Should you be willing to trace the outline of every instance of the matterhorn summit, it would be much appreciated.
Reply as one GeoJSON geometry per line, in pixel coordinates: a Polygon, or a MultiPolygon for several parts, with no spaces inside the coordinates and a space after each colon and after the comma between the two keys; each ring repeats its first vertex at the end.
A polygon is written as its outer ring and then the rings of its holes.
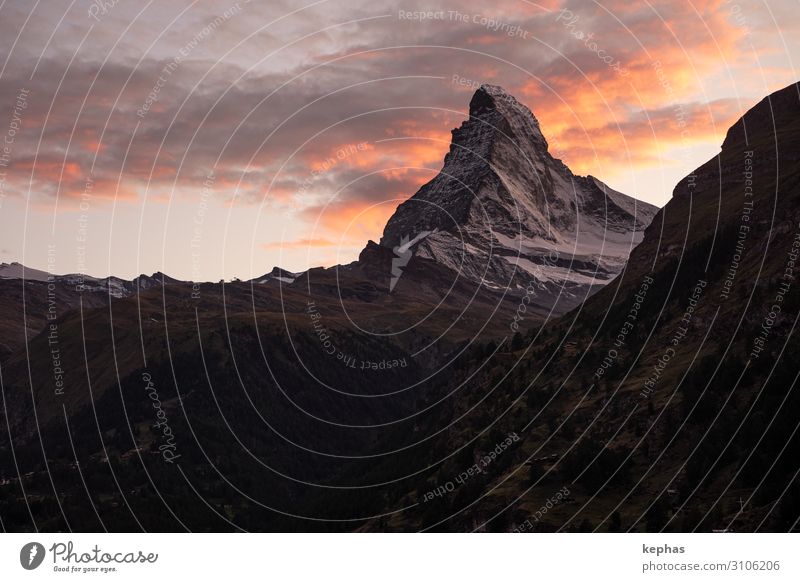
{"type": "Polygon", "coordinates": [[[469,118],[452,131],[451,144],[440,173],[398,208],[385,227],[380,245],[441,263],[465,278],[494,290],[516,295],[536,292],[538,305],[561,312],[579,303],[595,288],[605,285],[622,270],[632,248],[642,240],[643,232],[657,211],[656,207],[616,191],[594,177],[575,176],[566,165],[549,153],[547,141],[533,112],[500,87],[485,84],[476,91],[469,105],[469,118]],[[407,241],[417,241],[410,249],[407,241]]]}

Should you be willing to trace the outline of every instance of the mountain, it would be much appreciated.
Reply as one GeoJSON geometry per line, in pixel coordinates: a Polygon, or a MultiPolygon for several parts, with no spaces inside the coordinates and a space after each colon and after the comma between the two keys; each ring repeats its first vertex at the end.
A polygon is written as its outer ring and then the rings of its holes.
{"type": "MultiPolygon", "coordinates": [[[[730,127],[719,153],[678,183],[668,204],[658,212],[620,275],[575,310],[524,337],[510,353],[488,357],[478,353],[466,367],[474,382],[438,423],[451,427],[439,440],[449,452],[458,451],[409,493],[409,499],[422,500],[420,512],[394,521],[393,529],[455,531],[796,531],[800,518],[800,423],[797,412],[800,408],[800,339],[796,330],[800,309],[800,84],[795,83],[766,97],[730,127]],[[426,499],[425,494],[450,481],[506,434],[520,434],[521,440],[475,483],[473,491],[426,499]],[[470,414],[470,404],[488,393],[494,396],[478,414],[470,414]],[[481,438],[490,426],[494,437],[481,438]]],[[[435,452],[418,460],[421,467],[443,457],[435,452]]],[[[382,530],[387,526],[376,519],[363,529],[382,530]]]]}
{"type": "Polygon", "coordinates": [[[386,225],[380,244],[399,252],[396,262],[403,262],[410,253],[443,264],[459,275],[492,289],[517,295],[524,294],[531,284],[538,288],[537,302],[559,313],[575,306],[595,289],[605,285],[621,271],[632,248],[638,243],[658,208],[615,191],[594,177],[575,176],[566,165],[549,154],[548,144],[532,111],[498,86],[482,85],[470,100],[468,120],[452,132],[452,141],[441,172],[398,208],[386,225]]]}
{"type": "Polygon", "coordinates": [[[24,279],[36,281],[47,281],[50,275],[45,271],[28,268],[17,262],[10,263],[0,263],[0,279],[24,279]]]}
{"type": "Polygon", "coordinates": [[[2,334],[0,341],[0,360],[24,346],[26,342],[44,330],[50,318],[60,317],[73,310],[90,309],[108,305],[109,300],[131,297],[143,291],[167,285],[178,285],[184,283],[159,272],[149,276],[141,275],[131,280],[125,280],[114,276],[99,278],[78,274],[58,275],[26,267],[19,263],[0,263],[0,330],[2,334]]]}
{"type": "Polygon", "coordinates": [[[270,272],[260,277],[256,277],[250,281],[257,284],[265,284],[271,282],[281,283],[286,284],[293,283],[295,279],[299,276],[299,273],[290,272],[275,266],[270,272]]]}
{"type": "Polygon", "coordinates": [[[29,268],[17,262],[0,264],[0,279],[13,280],[17,279],[29,282],[48,282],[74,286],[77,291],[101,292],[117,298],[130,296],[142,290],[168,285],[177,284],[182,282],[157,271],[150,276],[142,274],[131,280],[127,280],[113,276],[99,278],[81,274],[56,275],[40,270],[29,268]]]}
{"type": "MultiPolygon", "coordinates": [[[[656,214],[622,272],[564,316],[546,321],[542,310],[512,334],[511,319],[521,302],[518,288],[502,289],[454,268],[433,242],[454,234],[438,213],[414,215],[398,209],[380,243],[369,242],[354,263],[297,274],[292,282],[175,283],[119,298],[99,293],[78,294],[76,307],[60,302],[54,329],[26,330],[27,340],[3,356],[0,428],[0,514],[8,531],[178,531],[476,531],[787,531],[797,527],[800,505],[799,355],[800,284],[795,281],[800,244],[800,95],[795,84],[761,101],[730,129],[719,153],[678,184],[669,203],[656,214]]],[[[475,172],[480,201],[506,224],[505,181],[522,179],[510,165],[499,171],[501,158],[475,172]]],[[[48,298],[39,282],[0,279],[3,301],[24,312],[46,313],[48,298]]],[[[436,179],[418,194],[446,206],[473,241],[486,240],[462,193],[435,190],[436,179]]],[[[551,240],[543,236],[531,205],[522,219],[528,241],[538,237],[553,245],[584,224],[599,228],[593,213],[561,214],[551,240]]],[[[625,208],[632,225],[640,204],[605,190],[603,207],[625,208]]],[[[574,178],[581,206],[589,208],[593,180],[574,178]]],[[[531,127],[521,147],[542,154],[543,140],[531,127]]],[[[474,106],[479,116],[508,103],[474,106]]],[[[464,260],[478,263],[482,255],[475,246],[464,260]]],[[[489,261],[491,277],[502,276],[489,261]]]]}

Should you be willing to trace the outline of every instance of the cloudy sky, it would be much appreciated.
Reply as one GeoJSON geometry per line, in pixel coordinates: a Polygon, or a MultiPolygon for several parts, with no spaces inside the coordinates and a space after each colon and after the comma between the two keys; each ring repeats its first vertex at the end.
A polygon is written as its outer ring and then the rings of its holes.
{"type": "Polygon", "coordinates": [[[800,15],[797,0],[723,0],[532,2],[321,0],[314,2],[260,1],[4,0],[0,4],[0,260],[63,272],[131,276],[160,270],[183,279],[251,278],[279,265],[293,270],[352,261],[369,238],[377,240],[392,209],[440,170],[452,130],[464,120],[471,94],[481,82],[501,85],[532,109],[550,143],[550,150],[579,174],[593,174],[621,191],[663,206],[678,179],[716,153],[728,126],[765,95],[798,79],[793,59],[800,58],[800,15]]]}

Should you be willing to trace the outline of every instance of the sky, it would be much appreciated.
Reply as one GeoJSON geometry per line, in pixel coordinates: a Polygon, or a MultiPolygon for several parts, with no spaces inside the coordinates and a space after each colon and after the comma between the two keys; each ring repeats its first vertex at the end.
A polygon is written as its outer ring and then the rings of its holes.
{"type": "Polygon", "coordinates": [[[799,79],[794,64],[800,57],[800,12],[797,0],[555,1],[395,1],[370,0],[258,1],[5,0],[0,7],[0,259],[54,272],[126,277],[162,271],[174,277],[196,281],[257,277],[277,265],[293,271],[352,262],[369,239],[378,240],[392,211],[441,169],[452,131],[466,118],[470,96],[481,83],[499,84],[533,110],[554,154],[579,175],[593,174],[619,191],[661,206],[668,201],[676,181],[716,154],[729,126],[764,96],[799,79]]]}

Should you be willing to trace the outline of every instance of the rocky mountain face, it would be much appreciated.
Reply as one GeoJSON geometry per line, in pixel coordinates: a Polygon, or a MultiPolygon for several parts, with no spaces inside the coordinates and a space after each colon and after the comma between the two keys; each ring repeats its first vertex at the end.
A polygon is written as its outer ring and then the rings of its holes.
{"type": "Polygon", "coordinates": [[[556,313],[572,307],[594,289],[609,282],[623,267],[632,248],[641,241],[644,228],[649,224],[658,208],[613,190],[596,178],[575,176],[566,165],[552,156],[538,122],[530,110],[498,86],[485,85],[475,92],[469,106],[469,119],[452,132],[452,141],[441,172],[398,208],[387,224],[379,244],[395,250],[395,267],[402,268],[410,254],[439,262],[463,277],[498,291],[521,295],[532,283],[538,291],[537,301],[550,307],[557,304],[556,313]]]}

